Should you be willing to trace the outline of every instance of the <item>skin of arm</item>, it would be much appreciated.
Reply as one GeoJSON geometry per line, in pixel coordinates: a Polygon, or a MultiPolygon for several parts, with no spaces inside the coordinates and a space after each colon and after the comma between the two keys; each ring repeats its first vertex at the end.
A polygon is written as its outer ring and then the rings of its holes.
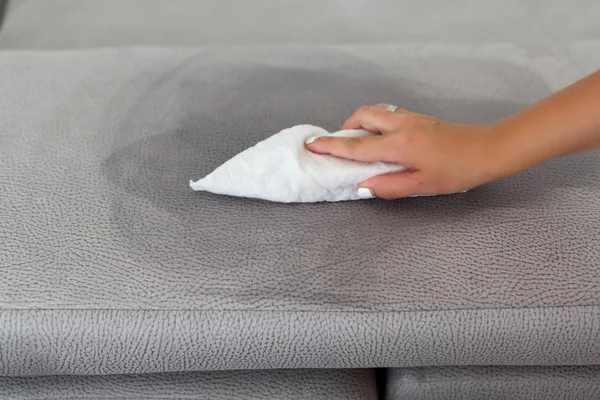
{"type": "Polygon", "coordinates": [[[536,104],[498,122],[492,127],[497,131],[500,147],[515,152],[518,158],[513,164],[515,168],[505,172],[508,174],[515,173],[556,157],[560,157],[588,151],[600,148],[600,71],[597,72],[557,92],[536,104]]]}

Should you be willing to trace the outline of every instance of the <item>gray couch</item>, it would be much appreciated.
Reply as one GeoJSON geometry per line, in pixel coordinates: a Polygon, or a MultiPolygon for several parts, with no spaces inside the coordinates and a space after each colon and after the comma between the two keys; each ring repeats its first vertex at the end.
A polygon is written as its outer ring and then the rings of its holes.
{"type": "Polygon", "coordinates": [[[462,122],[489,123],[518,110],[594,70],[600,65],[600,3],[593,1],[423,2],[311,0],[243,2],[172,0],[13,0],[8,3],[0,38],[0,399],[112,398],[117,399],[600,399],[600,202],[600,152],[552,161],[519,175],[458,195],[390,201],[373,200],[338,204],[288,205],[195,193],[186,186],[238,152],[277,131],[296,124],[311,123],[333,130],[359,105],[387,101],[415,111],[462,122]]]}

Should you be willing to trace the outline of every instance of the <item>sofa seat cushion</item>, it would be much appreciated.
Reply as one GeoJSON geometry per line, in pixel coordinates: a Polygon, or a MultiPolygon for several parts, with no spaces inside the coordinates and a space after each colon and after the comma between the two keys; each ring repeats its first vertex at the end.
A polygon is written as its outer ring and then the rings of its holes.
{"type": "Polygon", "coordinates": [[[600,152],[595,152],[553,161],[513,177],[458,195],[392,201],[374,200],[345,203],[287,205],[194,192],[188,186],[189,179],[203,176],[235,154],[283,128],[310,122],[332,131],[360,105],[386,101],[419,112],[458,121],[488,123],[520,109],[600,66],[600,46],[592,43],[539,48],[505,46],[409,46],[235,49],[114,48],[82,51],[34,52],[6,51],[0,53],[0,321],[0,375],[111,374],[230,369],[395,367],[427,365],[560,364],[600,364],[600,212],[600,152]]]}
{"type": "Polygon", "coordinates": [[[595,0],[546,0],[543,5],[515,0],[501,2],[490,0],[456,0],[452,2],[440,0],[416,1],[376,0],[365,1],[323,0],[256,0],[249,6],[247,0],[167,0],[8,0],[11,5],[4,29],[0,36],[0,48],[23,49],[60,49],[134,45],[199,46],[290,44],[365,44],[431,42],[456,43],[506,42],[529,43],[551,43],[568,40],[600,40],[600,29],[596,20],[600,13],[600,3],[595,0]]]}
{"type": "Polygon", "coordinates": [[[487,367],[439,367],[395,369],[388,371],[386,379],[385,398],[389,400],[421,400],[444,399],[478,400],[482,399],[495,400],[515,399],[534,400],[583,400],[600,398],[600,366],[566,366],[550,367],[528,366],[489,366],[487,367]]]}
{"type": "Polygon", "coordinates": [[[254,400],[291,399],[330,400],[377,400],[377,388],[374,370],[263,370],[261,371],[214,371],[179,373],[129,375],[10,377],[0,377],[0,397],[4,399],[21,400],[40,399],[55,400],[74,399],[164,399],[225,400],[243,399],[254,400]]]}

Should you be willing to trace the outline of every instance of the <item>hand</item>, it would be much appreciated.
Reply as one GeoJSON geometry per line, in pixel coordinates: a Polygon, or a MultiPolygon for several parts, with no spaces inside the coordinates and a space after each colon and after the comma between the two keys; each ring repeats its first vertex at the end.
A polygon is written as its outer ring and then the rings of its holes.
{"type": "Polygon", "coordinates": [[[399,109],[394,112],[386,111],[387,105],[379,104],[375,106],[362,106],[343,124],[343,129],[364,129],[381,135],[355,138],[329,137],[321,137],[306,146],[315,153],[327,154],[363,162],[381,161],[401,164],[409,169],[405,171],[373,177],[359,185],[359,196],[364,197],[377,197],[387,199],[394,199],[417,195],[449,194],[461,192],[510,174],[509,170],[503,170],[503,163],[497,155],[498,136],[491,127],[480,125],[464,125],[443,121],[424,115],[412,113],[399,109]]]}

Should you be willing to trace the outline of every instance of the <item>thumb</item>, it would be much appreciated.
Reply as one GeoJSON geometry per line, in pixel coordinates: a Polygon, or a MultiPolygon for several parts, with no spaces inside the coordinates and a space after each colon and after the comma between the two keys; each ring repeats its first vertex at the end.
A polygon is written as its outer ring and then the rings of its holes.
{"type": "Polygon", "coordinates": [[[398,199],[420,194],[423,190],[421,182],[418,176],[419,171],[404,171],[387,174],[379,175],[369,179],[359,184],[359,190],[365,193],[364,189],[368,189],[374,197],[390,200],[398,199]]]}

